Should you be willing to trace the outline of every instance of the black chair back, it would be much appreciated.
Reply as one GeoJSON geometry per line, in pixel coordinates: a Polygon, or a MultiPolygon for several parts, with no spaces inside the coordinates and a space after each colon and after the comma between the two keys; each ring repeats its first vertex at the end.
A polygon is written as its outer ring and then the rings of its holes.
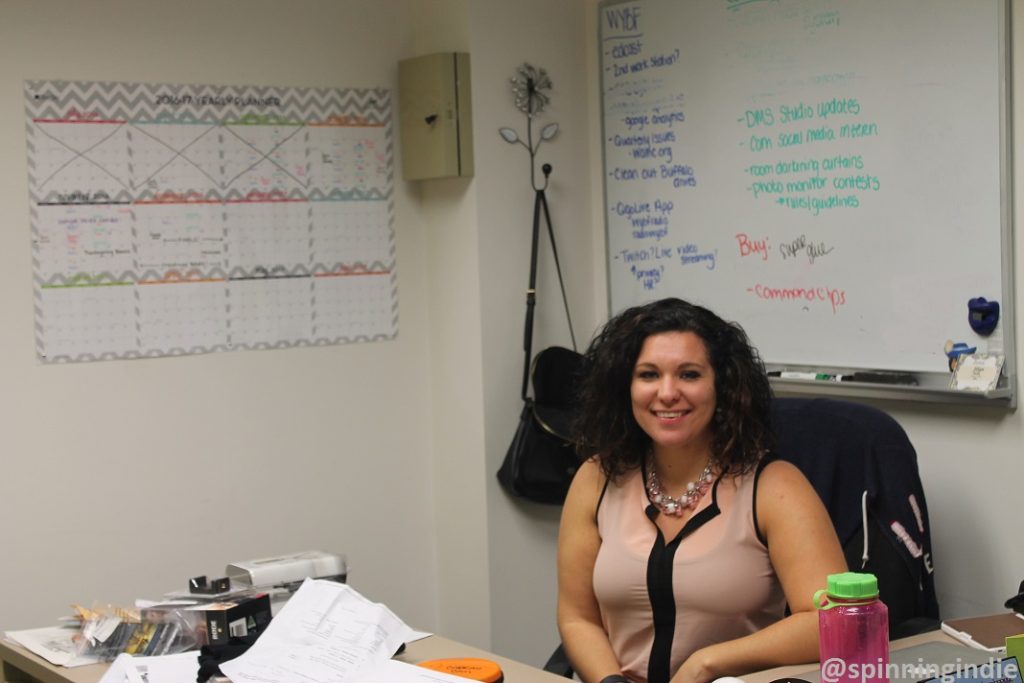
{"type": "Polygon", "coordinates": [[[848,401],[818,398],[775,398],[771,414],[778,443],[773,457],[792,462],[805,474],[821,498],[832,519],[851,571],[868,571],[878,576],[881,598],[889,608],[891,636],[895,638],[926,626],[937,627],[939,612],[934,585],[934,570],[927,505],[918,469],[916,453],[903,428],[886,412],[873,407],[848,401]]]}

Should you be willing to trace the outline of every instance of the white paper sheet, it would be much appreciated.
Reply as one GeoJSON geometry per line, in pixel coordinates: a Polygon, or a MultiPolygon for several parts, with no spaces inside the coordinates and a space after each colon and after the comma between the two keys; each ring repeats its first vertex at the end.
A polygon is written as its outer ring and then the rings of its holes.
{"type": "Polygon", "coordinates": [[[222,664],[220,668],[234,683],[293,683],[300,681],[323,683],[355,682],[360,673],[370,670],[391,658],[401,645],[411,639],[414,632],[384,605],[371,602],[347,585],[329,581],[307,579],[276,616],[254,645],[240,657],[222,664]]]}
{"type": "Polygon", "coordinates": [[[142,679],[140,675],[133,665],[132,660],[132,656],[122,653],[115,658],[106,671],[98,683],[143,683],[142,679]]]}
{"type": "Polygon", "coordinates": [[[197,651],[191,651],[170,655],[147,657],[135,657],[123,653],[117,656],[98,683],[182,683],[196,680],[199,668],[197,651]]]}
{"type": "Polygon", "coordinates": [[[7,631],[5,634],[7,638],[21,645],[30,651],[55,665],[67,667],[74,667],[97,663],[98,658],[78,655],[75,644],[72,640],[72,636],[78,633],[78,628],[73,629],[56,626],[17,631],[7,631]]]}

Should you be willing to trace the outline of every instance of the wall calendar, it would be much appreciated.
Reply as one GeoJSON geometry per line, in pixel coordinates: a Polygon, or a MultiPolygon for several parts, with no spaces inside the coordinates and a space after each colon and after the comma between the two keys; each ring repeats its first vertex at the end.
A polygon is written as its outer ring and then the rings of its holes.
{"type": "Polygon", "coordinates": [[[390,92],[385,89],[337,89],[62,81],[25,82],[36,349],[41,362],[71,362],[346,343],[395,338],[398,314],[393,223],[393,148],[390,92]]]}

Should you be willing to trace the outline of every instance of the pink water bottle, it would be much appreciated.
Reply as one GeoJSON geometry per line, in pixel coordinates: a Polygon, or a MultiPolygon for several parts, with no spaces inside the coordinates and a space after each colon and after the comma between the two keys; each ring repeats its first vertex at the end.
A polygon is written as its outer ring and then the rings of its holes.
{"type": "Polygon", "coordinates": [[[827,589],[816,591],[814,602],[818,609],[819,618],[821,683],[888,683],[889,642],[888,635],[888,609],[878,598],[877,578],[872,574],[847,572],[828,576],[827,589]]]}

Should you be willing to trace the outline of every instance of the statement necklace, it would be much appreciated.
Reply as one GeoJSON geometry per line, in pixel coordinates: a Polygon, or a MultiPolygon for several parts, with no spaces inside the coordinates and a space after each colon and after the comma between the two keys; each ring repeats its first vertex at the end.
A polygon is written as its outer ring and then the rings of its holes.
{"type": "Polygon", "coordinates": [[[666,515],[681,516],[685,510],[695,508],[707,490],[712,480],[710,460],[695,482],[688,483],[685,492],[677,499],[663,492],[655,470],[655,465],[652,457],[646,479],[646,490],[649,501],[666,515]]]}

